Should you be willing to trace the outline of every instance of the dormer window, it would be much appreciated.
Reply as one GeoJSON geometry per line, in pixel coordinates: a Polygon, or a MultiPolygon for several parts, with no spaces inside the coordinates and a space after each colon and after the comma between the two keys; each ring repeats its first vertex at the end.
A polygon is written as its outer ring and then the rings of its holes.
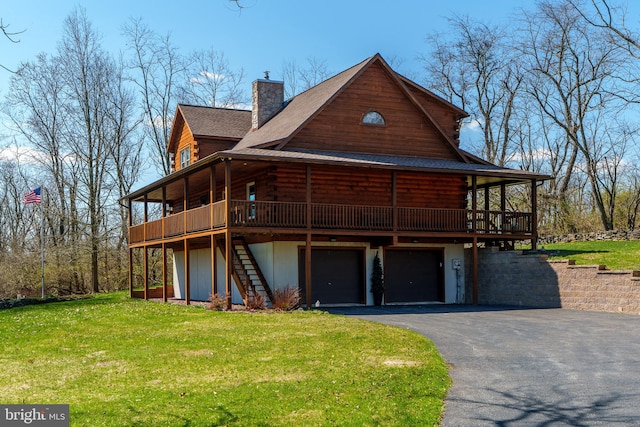
{"type": "Polygon", "coordinates": [[[182,169],[190,165],[190,157],[191,151],[190,147],[187,147],[180,151],[180,169],[182,169]]]}
{"type": "Polygon", "coordinates": [[[384,118],[379,112],[375,111],[370,111],[363,115],[362,122],[363,124],[383,126],[387,125],[384,118]]]}

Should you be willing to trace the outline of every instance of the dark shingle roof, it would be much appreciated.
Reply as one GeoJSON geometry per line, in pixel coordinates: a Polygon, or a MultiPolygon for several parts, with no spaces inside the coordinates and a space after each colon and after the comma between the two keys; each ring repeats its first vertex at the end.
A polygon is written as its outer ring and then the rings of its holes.
{"type": "Polygon", "coordinates": [[[186,105],[179,105],[178,108],[182,113],[186,123],[194,136],[207,136],[211,137],[240,139],[251,129],[251,111],[186,105]]]}
{"type": "Polygon", "coordinates": [[[395,169],[452,172],[475,175],[487,175],[518,179],[531,179],[536,178],[545,180],[551,177],[538,173],[507,168],[494,165],[486,162],[476,163],[471,155],[471,163],[460,161],[417,157],[325,151],[296,149],[278,150],[250,148],[226,150],[217,154],[221,157],[273,160],[284,160],[316,163],[339,164],[357,166],[395,169]]]}

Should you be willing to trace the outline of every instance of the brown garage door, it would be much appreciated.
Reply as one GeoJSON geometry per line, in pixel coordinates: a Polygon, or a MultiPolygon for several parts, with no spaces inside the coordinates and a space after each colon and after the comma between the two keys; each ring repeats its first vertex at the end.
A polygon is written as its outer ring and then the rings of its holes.
{"type": "MultiPolygon", "coordinates": [[[[312,249],[311,263],[312,283],[311,299],[313,303],[319,300],[321,304],[358,304],[363,303],[364,277],[364,251],[348,249],[312,249]]],[[[302,301],[306,300],[305,277],[305,249],[300,249],[299,254],[299,281],[302,301]]]]}
{"type": "Polygon", "coordinates": [[[444,302],[444,287],[442,270],[443,254],[442,249],[416,250],[406,250],[386,250],[384,256],[385,298],[385,303],[402,303],[439,301],[444,302]]]}

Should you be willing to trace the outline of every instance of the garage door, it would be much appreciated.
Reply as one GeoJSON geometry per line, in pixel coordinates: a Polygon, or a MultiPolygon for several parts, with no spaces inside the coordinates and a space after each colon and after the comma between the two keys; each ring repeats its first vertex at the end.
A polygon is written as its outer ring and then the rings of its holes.
{"type": "Polygon", "coordinates": [[[385,303],[402,303],[439,301],[444,302],[444,285],[442,275],[443,252],[440,248],[436,250],[386,250],[384,255],[385,303]]]}
{"type": "MultiPolygon", "coordinates": [[[[312,283],[312,290],[311,301],[314,303],[319,300],[321,304],[358,304],[363,303],[364,287],[364,251],[347,249],[312,249],[311,263],[312,283]]],[[[302,301],[306,301],[305,276],[305,249],[300,249],[299,254],[299,279],[302,301]]]]}

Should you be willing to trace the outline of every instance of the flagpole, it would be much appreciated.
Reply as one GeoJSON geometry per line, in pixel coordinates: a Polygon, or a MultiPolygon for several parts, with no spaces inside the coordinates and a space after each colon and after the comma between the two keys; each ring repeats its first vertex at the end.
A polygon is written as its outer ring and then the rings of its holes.
{"type": "Polygon", "coordinates": [[[45,227],[44,204],[44,194],[45,190],[43,185],[41,192],[42,193],[40,206],[41,204],[41,270],[42,292],[42,299],[46,298],[45,297],[45,242],[44,237],[45,233],[44,232],[45,227]]]}

